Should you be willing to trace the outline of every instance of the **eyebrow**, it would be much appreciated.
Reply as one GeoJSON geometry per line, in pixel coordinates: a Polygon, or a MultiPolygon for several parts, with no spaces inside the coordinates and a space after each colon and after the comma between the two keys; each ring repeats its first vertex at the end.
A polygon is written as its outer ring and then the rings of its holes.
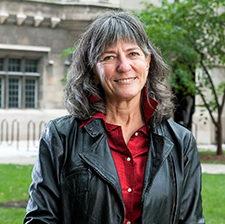
{"type": "MultiPolygon", "coordinates": [[[[138,47],[132,47],[125,50],[128,52],[135,50],[138,50],[143,51],[138,47]]],[[[117,53],[115,52],[117,51],[110,50],[109,51],[105,51],[103,54],[117,53]]]]}
{"type": "Polygon", "coordinates": [[[137,47],[135,47],[127,49],[127,51],[139,50],[142,51],[141,48],[137,47]]]}

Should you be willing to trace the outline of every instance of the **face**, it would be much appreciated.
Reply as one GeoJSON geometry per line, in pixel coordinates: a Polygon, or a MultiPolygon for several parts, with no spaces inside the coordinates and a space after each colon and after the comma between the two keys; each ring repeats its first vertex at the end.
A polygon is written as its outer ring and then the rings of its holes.
{"type": "Polygon", "coordinates": [[[98,61],[95,66],[94,73],[94,81],[96,84],[100,83],[104,90],[105,94],[105,99],[112,102],[116,102],[125,100],[140,99],[141,91],[145,85],[148,74],[149,67],[151,58],[150,55],[147,58],[139,46],[135,44],[122,41],[118,41],[116,44],[106,49],[103,54],[98,61]]]}

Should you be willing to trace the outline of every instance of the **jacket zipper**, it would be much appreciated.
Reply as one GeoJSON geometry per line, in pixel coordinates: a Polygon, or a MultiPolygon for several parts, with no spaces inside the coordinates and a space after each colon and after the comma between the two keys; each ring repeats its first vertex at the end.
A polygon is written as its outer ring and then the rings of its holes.
{"type": "Polygon", "coordinates": [[[172,179],[173,189],[173,203],[171,215],[170,220],[170,224],[174,223],[173,222],[175,209],[176,194],[175,187],[175,183],[173,173],[173,167],[172,162],[170,157],[168,157],[168,160],[170,168],[170,174],[172,179]]]}

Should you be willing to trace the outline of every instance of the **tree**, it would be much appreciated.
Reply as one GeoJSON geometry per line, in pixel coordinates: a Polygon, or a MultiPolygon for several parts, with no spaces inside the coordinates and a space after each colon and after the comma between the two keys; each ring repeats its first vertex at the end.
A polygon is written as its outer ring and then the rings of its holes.
{"type": "Polygon", "coordinates": [[[165,0],[160,8],[154,5],[145,3],[146,8],[136,14],[142,22],[150,39],[154,44],[162,50],[164,56],[172,68],[172,75],[171,84],[176,93],[181,91],[187,94],[199,94],[202,100],[202,110],[207,110],[216,129],[217,137],[217,154],[222,155],[222,113],[225,102],[225,82],[223,81],[218,85],[214,84],[213,79],[212,68],[216,65],[225,66],[225,15],[224,8],[225,4],[224,0],[184,0],[180,2],[169,3],[165,0]],[[207,90],[211,90],[211,98],[207,97],[207,90]],[[195,75],[197,81],[194,83],[195,75]]]}
{"type": "MultiPolygon", "coordinates": [[[[71,48],[68,48],[64,50],[63,51],[60,55],[60,57],[72,56],[72,55],[74,52],[76,48],[76,46],[75,46],[71,48]]],[[[68,71],[67,71],[63,78],[60,80],[62,83],[66,83],[67,77],[67,75],[68,71]]]]}

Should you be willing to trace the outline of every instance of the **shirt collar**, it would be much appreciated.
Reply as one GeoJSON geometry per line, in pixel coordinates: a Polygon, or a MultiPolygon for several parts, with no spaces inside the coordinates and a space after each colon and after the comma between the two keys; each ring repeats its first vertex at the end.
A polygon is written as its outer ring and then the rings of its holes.
{"type": "MultiPolygon", "coordinates": [[[[156,108],[158,104],[158,101],[157,101],[151,97],[150,96],[148,100],[147,94],[147,90],[148,89],[144,88],[143,96],[143,100],[142,104],[143,106],[144,116],[146,124],[148,124],[149,121],[152,116],[153,115],[156,108]]],[[[92,121],[96,119],[102,119],[106,124],[105,118],[105,114],[101,112],[95,112],[91,117],[86,120],[83,121],[80,127],[83,127],[88,124],[92,121]]],[[[99,101],[100,99],[96,97],[93,96],[89,99],[93,102],[99,101]]],[[[111,126],[113,130],[113,127],[114,125],[111,126]]],[[[109,129],[108,131],[110,131],[109,129]]]]}

